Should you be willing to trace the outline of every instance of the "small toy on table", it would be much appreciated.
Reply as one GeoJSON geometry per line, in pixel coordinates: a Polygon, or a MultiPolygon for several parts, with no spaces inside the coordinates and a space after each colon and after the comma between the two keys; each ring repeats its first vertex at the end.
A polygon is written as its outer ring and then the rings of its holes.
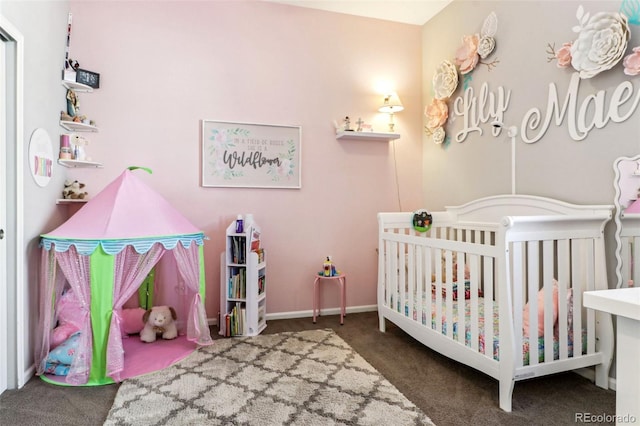
{"type": "Polygon", "coordinates": [[[323,270],[318,272],[319,277],[320,276],[328,277],[337,276],[341,274],[341,273],[338,269],[337,271],[335,264],[331,261],[331,256],[327,256],[326,259],[323,264],[323,270]]]}

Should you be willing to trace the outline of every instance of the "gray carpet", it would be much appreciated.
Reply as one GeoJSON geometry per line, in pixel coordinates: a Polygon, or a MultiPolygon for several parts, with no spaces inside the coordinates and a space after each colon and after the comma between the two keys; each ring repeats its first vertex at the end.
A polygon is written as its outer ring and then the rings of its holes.
{"type": "MultiPolygon", "coordinates": [[[[498,407],[498,382],[477,371],[446,358],[428,349],[387,321],[387,333],[379,333],[377,312],[348,314],[342,327],[339,323],[339,316],[321,316],[315,325],[310,318],[269,321],[263,335],[291,331],[331,328],[370,364],[439,426],[480,425],[574,425],[576,413],[615,414],[615,391],[598,388],[590,381],[574,373],[566,373],[528,380],[516,383],[513,396],[513,413],[506,413],[498,407]]],[[[22,389],[7,391],[0,396],[0,425],[64,426],[69,425],[99,426],[103,424],[114,401],[119,385],[92,387],[64,387],[48,384],[34,377],[22,389]]],[[[216,327],[212,327],[212,337],[219,338],[216,327]]]]}
{"type": "Polygon", "coordinates": [[[203,348],[169,368],[136,378],[126,380],[121,384],[105,425],[203,425],[207,424],[278,425],[433,425],[428,417],[407,399],[344,341],[331,330],[308,330],[250,337],[220,340],[213,345],[203,348]]]}

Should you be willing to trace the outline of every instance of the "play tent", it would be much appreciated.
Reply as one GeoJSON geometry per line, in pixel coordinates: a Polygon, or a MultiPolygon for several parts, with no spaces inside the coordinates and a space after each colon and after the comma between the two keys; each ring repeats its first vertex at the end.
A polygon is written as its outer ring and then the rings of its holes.
{"type": "Polygon", "coordinates": [[[136,167],[130,167],[89,201],[68,220],[56,229],[41,236],[40,314],[35,357],[37,373],[47,380],[45,365],[50,349],[51,332],[57,321],[55,306],[63,291],[72,290],[81,307],[82,319],[78,345],[67,375],[57,381],[71,385],[97,385],[118,382],[124,379],[125,364],[134,351],[150,351],[149,360],[162,355],[158,342],[140,344],[135,335],[130,338],[122,333],[124,304],[135,298],[141,284],[155,267],[167,261],[169,266],[160,269],[174,273],[166,273],[164,279],[156,273],[156,292],[153,305],[170,305],[178,311],[178,328],[182,339],[193,347],[187,354],[201,345],[212,344],[204,307],[205,283],[203,252],[204,234],[136,175],[143,172],[136,167]],[[129,340],[133,344],[135,339],[137,347],[127,347],[129,340]]]}

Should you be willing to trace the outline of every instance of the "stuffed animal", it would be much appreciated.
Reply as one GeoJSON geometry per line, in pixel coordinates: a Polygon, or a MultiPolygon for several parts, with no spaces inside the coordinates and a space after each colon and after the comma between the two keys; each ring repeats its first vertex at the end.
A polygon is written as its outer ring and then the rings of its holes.
{"type": "Polygon", "coordinates": [[[50,348],[54,349],[62,343],[66,341],[72,335],[81,330],[82,322],[82,310],[80,302],[71,290],[67,290],[56,303],[56,313],[58,320],[57,326],[52,330],[50,342],[50,348]]]}
{"type": "Polygon", "coordinates": [[[146,311],[143,316],[143,321],[145,325],[140,334],[141,341],[150,343],[156,341],[157,335],[161,335],[162,338],[168,340],[176,338],[178,336],[176,322],[177,316],[174,308],[167,306],[155,306],[146,311]]]}
{"type": "Polygon", "coordinates": [[[81,189],[85,188],[85,184],[81,183],[76,180],[72,181],[67,179],[64,184],[64,188],[62,194],[64,199],[83,199],[89,194],[81,189]]]}
{"type": "MultiPolygon", "coordinates": [[[[453,251],[452,258],[452,269],[453,281],[456,282],[458,281],[458,270],[457,253],[453,251]]],[[[444,251],[442,253],[442,262],[441,260],[442,268],[442,279],[445,280],[446,278],[446,257],[444,251]]],[[[469,266],[465,264],[464,269],[464,280],[466,281],[470,279],[470,271],[469,266]]],[[[432,282],[436,282],[436,274],[432,272],[432,282]]]]}

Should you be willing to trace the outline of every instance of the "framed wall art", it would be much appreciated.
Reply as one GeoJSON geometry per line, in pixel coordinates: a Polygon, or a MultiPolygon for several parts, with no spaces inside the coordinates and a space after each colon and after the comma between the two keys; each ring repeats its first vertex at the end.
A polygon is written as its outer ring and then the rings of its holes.
{"type": "Polygon", "coordinates": [[[201,183],[202,187],[242,187],[265,188],[301,188],[301,126],[257,124],[204,120],[202,122],[201,183]]]}

